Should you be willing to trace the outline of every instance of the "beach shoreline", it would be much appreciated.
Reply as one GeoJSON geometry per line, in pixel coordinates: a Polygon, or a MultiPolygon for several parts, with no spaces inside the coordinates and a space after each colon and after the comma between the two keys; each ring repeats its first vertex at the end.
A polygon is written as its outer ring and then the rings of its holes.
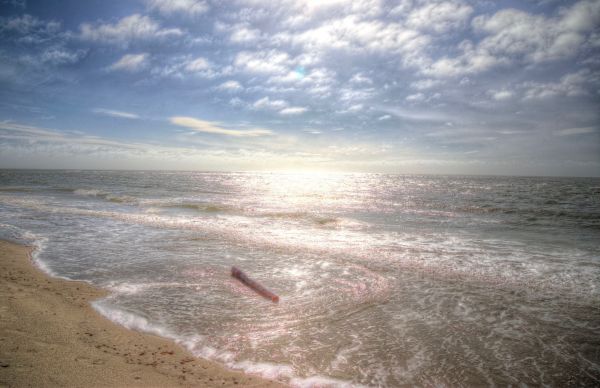
{"type": "Polygon", "coordinates": [[[52,278],[36,267],[31,259],[32,248],[6,241],[0,240],[0,351],[0,386],[208,386],[231,387],[238,386],[275,387],[283,384],[228,369],[214,362],[194,357],[191,353],[168,339],[130,330],[112,322],[93,309],[90,302],[105,296],[107,292],[83,282],[52,278]]]}

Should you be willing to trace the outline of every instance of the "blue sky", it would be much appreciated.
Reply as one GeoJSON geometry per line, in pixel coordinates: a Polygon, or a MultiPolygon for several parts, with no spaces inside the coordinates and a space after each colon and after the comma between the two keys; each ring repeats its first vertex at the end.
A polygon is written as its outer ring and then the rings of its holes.
{"type": "Polygon", "coordinates": [[[372,0],[270,1],[246,0],[32,1],[0,0],[0,168],[69,168],[231,170],[319,170],[412,173],[600,176],[600,0],[564,1],[372,0]]]}

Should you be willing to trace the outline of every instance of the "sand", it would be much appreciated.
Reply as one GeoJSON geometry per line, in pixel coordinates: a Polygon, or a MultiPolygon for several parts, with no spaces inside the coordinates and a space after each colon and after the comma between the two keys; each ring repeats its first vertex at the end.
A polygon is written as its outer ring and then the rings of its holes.
{"type": "Polygon", "coordinates": [[[0,240],[0,386],[171,386],[211,386],[226,387],[251,386],[258,387],[281,386],[281,384],[238,372],[228,370],[213,362],[195,358],[183,348],[166,339],[129,330],[113,323],[101,316],[90,306],[90,302],[105,295],[105,291],[92,287],[86,283],[50,278],[34,266],[30,258],[30,248],[0,240]]]}

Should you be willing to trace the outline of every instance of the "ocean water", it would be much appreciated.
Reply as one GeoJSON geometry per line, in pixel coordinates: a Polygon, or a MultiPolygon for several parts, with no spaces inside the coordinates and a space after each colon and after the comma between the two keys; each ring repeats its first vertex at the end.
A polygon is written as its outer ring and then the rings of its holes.
{"type": "Polygon", "coordinates": [[[417,176],[370,174],[232,173],[79,171],[4,171],[0,171],[0,237],[33,245],[35,263],[54,276],[86,281],[112,291],[109,296],[94,303],[94,309],[121,325],[171,338],[197,355],[239,370],[281,380],[294,386],[436,386],[527,385],[576,386],[600,384],[600,179],[568,178],[417,176]],[[278,305],[262,298],[229,276],[233,264],[281,296],[278,305]]]}

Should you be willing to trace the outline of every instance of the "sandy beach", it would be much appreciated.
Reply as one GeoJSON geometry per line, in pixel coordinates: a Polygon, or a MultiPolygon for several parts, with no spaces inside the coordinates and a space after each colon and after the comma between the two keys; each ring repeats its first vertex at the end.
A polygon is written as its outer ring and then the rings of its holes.
{"type": "Polygon", "coordinates": [[[280,386],[280,384],[226,369],[212,362],[195,358],[187,351],[168,340],[128,330],[112,323],[100,315],[90,307],[90,302],[103,296],[105,292],[83,283],[50,278],[34,266],[30,259],[30,248],[0,240],[0,368],[0,386],[18,387],[23,386],[216,386],[222,387],[245,386],[280,386]]]}

